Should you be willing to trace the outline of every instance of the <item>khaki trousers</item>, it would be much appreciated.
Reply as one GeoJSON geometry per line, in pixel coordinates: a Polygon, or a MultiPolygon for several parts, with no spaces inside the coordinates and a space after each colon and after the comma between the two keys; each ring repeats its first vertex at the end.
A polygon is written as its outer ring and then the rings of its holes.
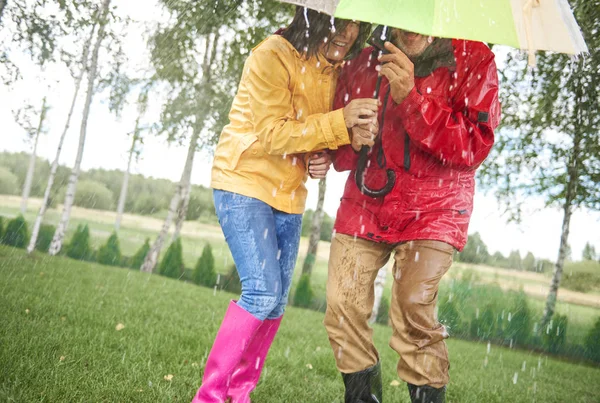
{"type": "Polygon", "coordinates": [[[336,234],[332,241],[329,263],[327,289],[327,309],[324,321],[339,371],[343,373],[354,373],[375,365],[380,358],[372,340],[372,330],[368,324],[374,301],[374,283],[378,270],[386,264],[393,252],[394,256],[392,297],[390,305],[390,316],[393,329],[390,345],[400,356],[397,368],[398,376],[405,381],[418,386],[427,385],[438,388],[449,383],[449,364],[447,348],[444,339],[449,336],[443,325],[437,321],[436,308],[439,282],[451,266],[454,248],[450,245],[439,241],[419,240],[393,245],[379,243],[342,234],[336,234]]]}

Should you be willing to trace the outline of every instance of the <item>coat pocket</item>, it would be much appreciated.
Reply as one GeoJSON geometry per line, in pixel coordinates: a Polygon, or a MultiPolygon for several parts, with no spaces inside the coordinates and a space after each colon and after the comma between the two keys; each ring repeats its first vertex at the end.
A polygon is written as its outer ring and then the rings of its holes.
{"type": "Polygon", "coordinates": [[[232,149],[232,154],[228,160],[228,168],[231,170],[235,170],[238,166],[241,158],[245,158],[246,156],[251,155],[257,158],[261,147],[258,141],[258,137],[254,134],[245,134],[245,135],[234,140],[234,143],[232,149]]]}

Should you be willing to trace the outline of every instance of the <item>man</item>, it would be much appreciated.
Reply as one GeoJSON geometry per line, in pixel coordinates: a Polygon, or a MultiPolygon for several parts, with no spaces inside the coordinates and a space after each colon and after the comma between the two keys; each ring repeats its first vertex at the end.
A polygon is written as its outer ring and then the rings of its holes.
{"type": "Polygon", "coordinates": [[[378,75],[384,76],[380,93],[379,133],[375,140],[368,130],[355,127],[352,131],[353,143],[334,152],[334,167],[339,171],[351,170],[337,215],[330,256],[325,323],[338,368],[342,374],[346,389],[345,402],[382,402],[379,358],[368,323],[374,299],[374,281],[378,271],[393,254],[395,260],[390,316],[393,329],[390,345],[400,356],[397,368],[398,376],[407,382],[412,402],[444,402],[449,366],[448,354],[444,339],[448,337],[448,330],[437,321],[435,310],[439,281],[451,266],[453,251],[464,248],[473,203],[475,171],[487,156],[494,142],[494,131],[500,119],[497,72],[493,53],[482,43],[460,40],[433,38],[393,28],[391,42],[385,43],[386,55],[368,47],[357,59],[346,65],[339,80],[334,108],[343,106],[355,98],[374,93],[378,75]],[[364,195],[354,182],[360,144],[372,146],[364,178],[365,186],[372,189],[382,189],[388,180],[386,169],[395,172],[395,185],[389,194],[375,198],[364,195]]]}

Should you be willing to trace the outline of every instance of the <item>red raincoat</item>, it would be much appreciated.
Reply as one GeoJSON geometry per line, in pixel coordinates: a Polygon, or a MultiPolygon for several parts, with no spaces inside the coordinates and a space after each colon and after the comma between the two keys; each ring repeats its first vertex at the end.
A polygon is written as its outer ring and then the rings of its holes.
{"type": "MultiPolygon", "coordinates": [[[[379,122],[382,127],[382,134],[371,151],[365,177],[365,185],[373,189],[381,189],[387,181],[386,169],[394,169],[397,181],[391,192],[382,198],[372,198],[361,193],[355,182],[355,172],[358,155],[349,145],[332,152],[336,171],[351,170],[336,218],[335,232],[381,242],[395,243],[413,240],[438,240],[452,245],[461,251],[466,243],[468,227],[473,205],[475,171],[487,156],[494,142],[494,131],[500,120],[497,71],[493,53],[483,43],[460,40],[437,40],[431,45],[426,59],[415,62],[415,88],[401,104],[396,104],[388,93],[389,85],[384,77],[379,97],[384,107],[380,108],[379,122]]],[[[346,64],[339,78],[334,109],[342,107],[353,99],[373,96],[377,79],[377,55],[372,48],[366,48],[358,58],[346,64]]]]}

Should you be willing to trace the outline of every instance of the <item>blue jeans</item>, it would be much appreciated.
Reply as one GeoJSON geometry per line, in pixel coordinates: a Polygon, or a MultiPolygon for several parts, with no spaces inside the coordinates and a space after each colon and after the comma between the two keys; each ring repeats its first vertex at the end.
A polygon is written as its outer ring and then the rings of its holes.
{"type": "Polygon", "coordinates": [[[242,294],[237,304],[260,320],[280,318],[283,314],[288,299],[293,273],[298,253],[302,218],[302,214],[288,214],[277,210],[259,200],[234,193],[215,189],[213,195],[217,216],[234,260],[242,285],[242,294]]]}

